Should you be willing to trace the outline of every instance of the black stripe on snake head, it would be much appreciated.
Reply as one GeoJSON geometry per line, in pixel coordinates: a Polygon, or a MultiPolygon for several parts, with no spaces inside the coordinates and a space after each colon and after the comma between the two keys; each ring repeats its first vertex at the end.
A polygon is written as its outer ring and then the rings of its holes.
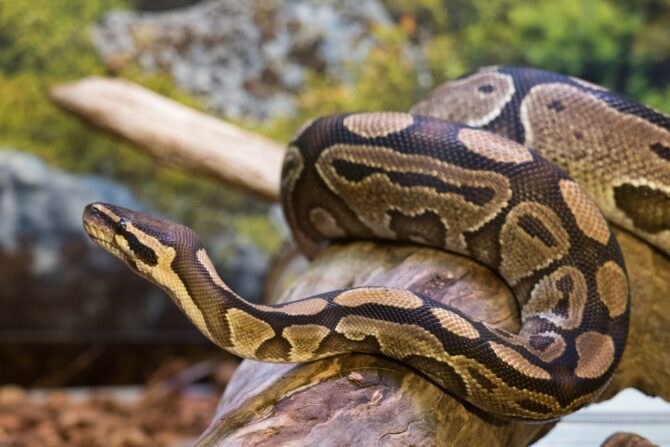
{"type": "Polygon", "coordinates": [[[143,262],[148,265],[153,266],[157,265],[158,262],[156,252],[152,249],[140,241],[135,234],[134,234],[127,229],[128,223],[127,219],[123,218],[115,225],[116,233],[125,239],[131,251],[143,262]]]}

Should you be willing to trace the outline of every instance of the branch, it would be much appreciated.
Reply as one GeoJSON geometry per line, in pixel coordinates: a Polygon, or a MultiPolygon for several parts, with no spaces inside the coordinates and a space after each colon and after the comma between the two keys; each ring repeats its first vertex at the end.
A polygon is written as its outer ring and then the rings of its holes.
{"type": "Polygon", "coordinates": [[[280,144],[180,104],[126,80],[92,77],[71,83],[57,86],[51,90],[50,97],[60,107],[80,117],[87,122],[126,139],[142,148],[164,164],[191,172],[207,175],[261,198],[272,201],[278,201],[279,179],[284,150],[280,144]]]}

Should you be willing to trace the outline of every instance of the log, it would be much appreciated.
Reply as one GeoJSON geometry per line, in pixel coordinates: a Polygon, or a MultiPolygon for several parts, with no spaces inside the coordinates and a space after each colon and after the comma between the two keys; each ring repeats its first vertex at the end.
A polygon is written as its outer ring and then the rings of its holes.
{"type": "Polygon", "coordinates": [[[280,172],[284,151],[282,145],[166,98],[127,80],[92,77],[71,83],[55,86],[49,93],[54,103],[95,126],[122,137],[147,151],[162,164],[192,172],[207,175],[265,200],[278,201],[280,172]]]}
{"type": "MultiPolygon", "coordinates": [[[[527,446],[547,433],[555,423],[523,424],[498,420],[453,397],[419,374],[395,361],[363,354],[350,354],[299,365],[278,365],[245,360],[237,370],[220,403],[214,420],[197,445],[202,446],[252,445],[257,446],[289,445],[348,446],[384,445],[460,446],[467,445],[508,446],[527,446]]],[[[371,242],[355,242],[344,245],[335,245],[323,251],[278,302],[290,301],[320,292],[351,286],[378,285],[407,288],[455,306],[474,317],[511,331],[518,330],[520,324],[517,304],[509,290],[495,273],[468,259],[430,248],[379,244],[371,242]]],[[[624,388],[635,387],[648,394],[670,399],[670,335],[666,329],[670,322],[670,301],[664,299],[670,286],[670,259],[630,234],[617,231],[628,265],[632,289],[632,312],[629,342],[617,373],[600,400],[608,399],[624,388]]]]}
{"type": "Polygon", "coordinates": [[[645,438],[636,434],[622,432],[618,432],[608,437],[602,445],[602,447],[659,447],[654,444],[645,438]]]}

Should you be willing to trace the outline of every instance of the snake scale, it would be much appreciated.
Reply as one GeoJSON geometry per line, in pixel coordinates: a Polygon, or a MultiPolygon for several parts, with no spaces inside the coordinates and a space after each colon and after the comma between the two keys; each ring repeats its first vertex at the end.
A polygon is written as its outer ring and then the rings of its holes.
{"type": "Polygon", "coordinates": [[[284,210],[298,245],[311,256],[327,241],[338,239],[388,239],[432,246],[469,256],[498,271],[520,302],[522,327],[516,335],[474,320],[456,309],[406,290],[369,287],[332,291],[289,303],[269,306],[252,304],[235,293],[218,276],[198,237],[187,227],[107,204],[89,204],[84,213],[84,226],[91,238],[142,276],[162,287],[200,330],[219,347],[243,357],[272,362],[303,362],[349,352],[382,354],[410,365],[456,396],[506,420],[547,421],[574,411],[593,400],[609,382],[625,348],[629,316],[629,291],[627,275],[620,249],[603,215],[670,255],[670,118],[619,95],[579,79],[533,69],[490,67],[440,87],[408,113],[386,112],[344,114],[323,117],[306,124],[289,145],[282,172],[281,196],[284,210]]]}

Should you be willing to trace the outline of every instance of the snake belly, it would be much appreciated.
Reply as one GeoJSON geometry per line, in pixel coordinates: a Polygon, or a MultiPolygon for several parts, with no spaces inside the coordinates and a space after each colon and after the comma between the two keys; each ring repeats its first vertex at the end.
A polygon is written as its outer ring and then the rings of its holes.
{"type": "Polygon", "coordinates": [[[535,70],[492,67],[445,85],[413,109],[412,114],[388,112],[345,114],[319,118],[305,125],[289,145],[282,171],[281,197],[285,213],[299,247],[312,256],[325,242],[340,239],[383,239],[428,245],[469,256],[495,269],[512,288],[521,308],[522,326],[518,335],[497,329],[427,297],[405,290],[373,286],[334,291],[279,305],[255,305],[236,294],[221,280],[197,235],[187,227],[109,204],[90,204],[84,212],[84,228],[95,242],[127,263],[132,270],[163,288],[203,334],[222,348],[242,357],[271,362],[303,362],[350,352],[381,354],[410,365],[455,395],[492,414],[512,420],[545,421],[574,411],[593,400],[608,383],[621,357],[627,337],[629,313],[628,280],[618,244],[594,199],[609,218],[669,253],[668,117],[584,81],[535,70]]]}

